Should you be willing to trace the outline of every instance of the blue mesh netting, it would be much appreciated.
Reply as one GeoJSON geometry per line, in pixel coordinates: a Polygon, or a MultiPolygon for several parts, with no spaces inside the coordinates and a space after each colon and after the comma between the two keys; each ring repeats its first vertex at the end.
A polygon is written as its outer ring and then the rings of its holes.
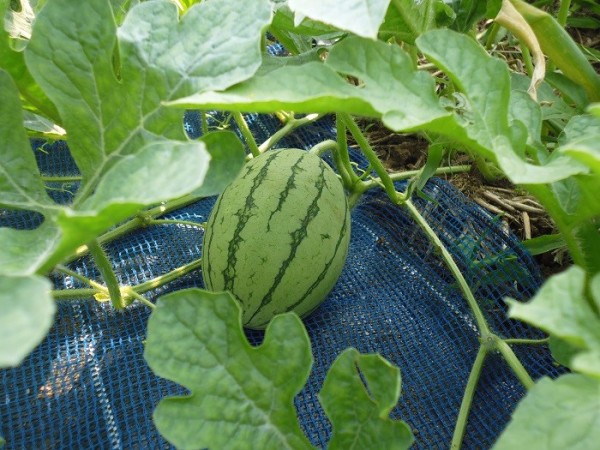
{"type": "MultiPolygon", "coordinates": [[[[478,348],[476,325],[451,276],[422,232],[402,209],[391,204],[380,190],[368,192],[353,211],[351,244],[345,271],[325,303],[305,321],[311,340],[315,361],[310,380],[296,400],[300,423],[314,445],[325,447],[332,431],[316,397],[329,366],[342,349],[352,346],[363,352],[378,352],[402,369],[402,396],[393,415],[408,422],[416,436],[415,449],[448,448],[468,374],[478,348]]],[[[136,304],[119,314],[108,304],[84,299],[76,301],[60,301],[56,322],[46,340],[17,368],[0,371],[0,435],[5,437],[8,449],[35,449],[130,449],[169,448],[152,424],[152,412],[161,397],[186,392],[183,388],[153,375],[142,357],[149,309],[136,304]]],[[[501,224],[442,179],[433,179],[425,186],[425,199],[416,199],[416,204],[453,254],[481,302],[494,331],[505,337],[541,337],[538,333],[506,317],[503,296],[528,300],[542,281],[535,263],[501,224]]],[[[139,284],[200,257],[202,230],[193,227],[168,225],[141,229],[106,245],[122,283],[139,284]]],[[[467,449],[489,448],[506,424],[524,389],[499,356],[488,360],[472,408],[464,444],[467,449]]],[[[63,142],[45,147],[38,142],[33,144],[42,174],[71,175],[77,171],[63,142]]],[[[312,126],[299,130],[278,146],[307,148],[334,135],[333,121],[327,117],[312,126]]],[[[516,348],[517,354],[534,377],[558,374],[545,347],[516,348]]],[[[205,222],[215,199],[208,199],[171,213],[168,217],[205,222]]],[[[258,141],[268,138],[280,125],[276,118],[248,114],[247,118],[258,141]]],[[[0,216],[0,225],[27,228],[35,227],[42,220],[35,213],[7,213],[0,216]]],[[[201,274],[197,271],[148,294],[151,299],[171,290],[202,285],[201,274]]],[[[92,260],[85,257],[69,265],[74,270],[90,278],[99,278],[92,260]]],[[[51,185],[53,197],[60,202],[68,202],[78,185],[51,185]]],[[[199,136],[199,115],[191,112],[186,116],[185,127],[191,137],[199,136]]],[[[54,277],[57,288],[83,287],[75,278],[54,277]]],[[[213,116],[211,126],[226,124],[226,116],[213,116]]],[[[251,342],[259,343],[263,333],[247,332],[251,342]]],[[[357,151],[351,155],[360,166],[365,164],[357,151]]]]}

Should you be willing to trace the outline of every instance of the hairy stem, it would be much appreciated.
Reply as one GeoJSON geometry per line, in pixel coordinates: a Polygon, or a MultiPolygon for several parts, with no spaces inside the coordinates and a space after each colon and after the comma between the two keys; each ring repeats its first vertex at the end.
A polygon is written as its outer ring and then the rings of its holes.
{"type": "Polygon", "coordinates": [[[129,297],[130,297],[153,309],[156,307],[154,304],[137,292],[132,288],[125,288],[124,290],[124,294],[129,297]]]}
{"type": "Polygon", "coordinates": [[[119,283],[111,264],[106,254],[99,244],[97,240],[92,240],[87,246],[99,270],[101,275],[107,286],[111,303],[115,309],[120,310],[126,306],[123,301],[119,283]]]}
{"type": "MultiPolygon", "coordinates": [[[[131,232],[137,229],[147,226],[149,222],[156,217],[162,216],[167,213],[184,207],[198,201],[198,197],[193,195],[187,195],[177,199],[171,200],[149,209],[131,219],[119,226],[98,237],[97,240],[100,245],[110,242],[131,232]]],[[[63,262],[66,264],[90,252],[87,246],[81,246],[75,253],[63,262]]]]}
{"type": "Polygon", "coordinates": [[[240,130],[243,136],[245,141],[249,148],[253,156],[256,157],[261,153],[257,145],[253,135],[242,113],[238,112],[234,112],[233,115],[234,119],[240,130]]]}
{"type": "Polygon", "coordinates": [[[456,450],[460,449],[464,435],[470,410],[478,382],[480,377],[484,362],[489,350],[483,343],[480,347],[470,373],[464,393],[454,431],[453,437],[451,443],[451,449],[456,450]]]}
{"type": "Polygon", "coordinates": [[[200,113],[201,121],[201,127],[202,135],[206,135],[209,131],[207,116],[207,115],[205,111],[201,111],[200,113]]]}
{"type": "Polygon", "coordinates": [[[309,152],[321,156],[330,151],[334,152],[337,151],[338,146],[337,142],[330,139],[322,141],[317,144],[310,149],[309,152]]]}
{"type": "Polygon", "coordinates": [[[496,344],[496,348],[502,355],[510,367],[526,389],[531,389],[534,384],[533,380],[514,352],[511,348],[504,340],[498,339],[496,344]]]}
{"type": "Polygon", "coordinates": [[[164,285],[181,277],[201,268],[202,264],[202,259],[197,259],[193,261],[177,268],[164,274],[147,281],[139,284],[133,287],[136,292],[141,294],[164,285]]]}
{"type": "MultiPolygon", "coordinates": [[[[340,115],[341,119],[356,141],[364,155],[381,180],[386,192],[391,200],[395,203],[399,203],[400,195],[396,190],[392,179],[366,138],[354,120],[349,114],[344,113],[340,115]]],[[[358,176],[352,171],[357,180],[358,176]]]]}
{"type": "Polygon", "coordinates": [[[191,221],[172,219],[152,219],[147,221],[147,225],[184,225],[204,229],[204,225],[203,224],[191,221]]]}
{"type": "Polygon", "coordinates": [[[348,191],[352,193],[355,187],[356,175],[350,163],[346,133],[346,128],[345,123],[340,114],[336,114],[336,131],[337,149],[333,153],[334,161],[342,180],[344,186],[348,191]]]}
{"type": "Polygon", "coordinates": [[[512,339],[504,339],[504,342],[510,345],[544,345],[548,343],[549,342],[549,338],[537,339],[523,339],[516,338],[512,339]]]}
{"type": "Polygon", "coordinates": [[[454,259],[435,231],[431,227],[425,218],[424,218],[410,199],[406,199],[404,203],[411,215],[421,228],[427,235],[434,246],[440,253],[445,262],[455,279],[475,318],[480,334],[484,336],[491,334],[488,324],[468,284],[454,259]]]}
{"type": "Polygon", "coordinates": [[[259,152],[262,153],[270,149],[279,141],[290,134],[295,130],[303,126],[313,123],[323,117],[321,114],[310,114],[306,116],[298,119],[291,117],[283,117],[285,121],[285,125],[266,140],[258,147],[259,152]]]}
{"type": "Polygon", "coordinates": [[[73,175],[75,176],[41,176],[41,179],[45,182],[70,183],[73,182],[77,182],[82,180],[82,176],[78,175],[73,175]]]}

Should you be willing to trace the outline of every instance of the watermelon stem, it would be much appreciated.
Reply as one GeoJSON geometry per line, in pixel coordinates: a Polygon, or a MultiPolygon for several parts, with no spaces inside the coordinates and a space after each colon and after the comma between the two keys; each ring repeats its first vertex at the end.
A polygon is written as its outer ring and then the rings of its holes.
{"type": "Polygon", "coordinates": [[[420,227],[426,233],[434,247],[438,250],[456,281],[472,312],[475,318],[480,335],[485,336],[492,334],[484,315],[467,282],[451,254],[436,233],[410,199],[406,199],[403,204],[408,210],[410,214],[420,227]]]}
{"type": "Polygon", "coordinates": [[[92,240],[87,246],[102,277],[106,284],[112,305],[117,310],[124,309],[126,305],[123,299],[119,283],[111,263],[106,254],[100,245],[97,240],[92,240]]]}
{"type": "Polygon", "coordinates": [[[300,118],[296,118],[291,115],[287,118],[284,126],[272,135],[259,146],[258,147],[259,152],[262,153],[272,148],[275,144],[298,128],[311,124],[322,118],[324,114],[309,114],[300,118]]]}
{"type": "Polygon", "coordinates": [[[238,112],[234,112],[233,115],[235,121],[242,134],[247,145],[253,157],[259,156],[260,152],[255,139],[242,113],[238,112]]]}
{"type": "MultiPolygon", "coordinates": [[[[338,115],[359,146],[363,154],[367,159],[369,163],[378,175],[385,190],[389,197],[394,203],[399,204],[404,200],[404,196],[396,190],[392,179],[373,149],[367,139],[351,116],[346,113],[339,113],[338,115]]],[[[352,183],[350,190],[355,191],[355,186],[358,182],[362,183],[354,171],[348,157],[348,161],[344,160],[344,166],[356,177],[351,179],[352,183]]],[[[340,148],[340,154],[347,153],[347,145],[344,153],[344,148],[340,148]]]]}

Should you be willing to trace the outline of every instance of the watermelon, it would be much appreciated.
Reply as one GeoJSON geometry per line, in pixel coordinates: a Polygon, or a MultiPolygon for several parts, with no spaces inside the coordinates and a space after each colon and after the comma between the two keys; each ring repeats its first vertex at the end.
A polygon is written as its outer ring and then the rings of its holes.
{"type": "Polygon", "coordinates": [[[249,161],[240,174],[219,196],[208,220],[203,241],[203,276],[206,288],[212,291],[229,291],[237,298],[242,308],[242,321],[247,328],[263,329],[276,314],[293,311],[302,317],[313,311],[322,303],[337,281],[345,263],[350,239],[350,215],[346,196],[340,180],[332,169],[318,156],[299,149],[271,150],[249,161]]]}

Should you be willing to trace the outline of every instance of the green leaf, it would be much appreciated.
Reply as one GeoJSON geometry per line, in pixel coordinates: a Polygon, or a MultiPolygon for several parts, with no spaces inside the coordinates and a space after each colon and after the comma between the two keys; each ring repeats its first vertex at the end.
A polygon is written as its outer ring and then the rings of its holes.
{"type": "Polygon", "coordinates": [[[570,141],[559,147],[558,151],[571,157],[579,161],[584,164],[597,174],[600,174],[600,133],[595,134],[595,135],[590,132],[586,137],[570,141]]]}
{"type": "Polygon", "coordinates": [[[249,3],[241,0],[223,2],[203,2],[190,8],[179,23],[176,5],[166,0],[156,0],[141,3],[130,10],[118,34],[118,55],[117,50],[116,27],[108,0],[78,3],[67,0],[54,0],[46,5],[37,17],[32,38],[26,50],[26,61],[32,73],[57,106],[68,134],[70,149],[84,178],[85,187],[80,190],[82,195],[91,192],[102,175],[123,156],[138,152],[145,144],[166,139],[185,140],[181,112],[163,108],[161,102],[197,91],[224,88],[250,77],[259,67],[262,31],[270,21],[270,3],[264,0],[249,3]],[[236,39],[223,39],[222,29],[226,29],[236,39]],[[84,26],[81,22],[81,17],[86,17],[84,26]]]}
{"type": "Polygon", "coordinates": [[[548,183],[563,179],[573,175],[588,172],[586,167],[568,157],[558,157],[541,166],[530,164],[523,159],[522,150],[525,144],[524,139],[527,135],[521,132],[516,133],[512,130],[518,125],[518,121],[511,123],[509,119],[511,92],[509,70],[504,62],[492,57],[475,41],[467,36],[448,30],[431,30],[417,39],[417,44],[427,57],[444,70],[454,84],[465,96],[468,108],[454,116],[454,124],[447,122],[433,122],[421,128],[434,131],[462,143],[471,149],[496,162],[511,181],[516,184],[548,183]]]}
{"type": "Polygon", "coordinates": [[[13,367],[19,365],[23,360],[42,340],[46,335],[52,324],[55,311],[55,305],[51,295],[51,286],[48,280],[39,276],[17,277],[0,276],[0,368],[13,367]]]}
{"type": "Polygon", "coordinates": [[[563,237],[559,234],[552,234],[548,235],[543,235],[539,236],[523,241],[522,243],[529,253],[534,256],[549,252],[565,246],[566,245],[563,237]]]}
{"type": "Polygon", "coordinates": [[[517,407],[507,428],[493,447],[493,450],[533,449],[554,450],[585,450],[596,448],[600,439],[600,380],[576,374],[568,374],[553,380],[546,378],[539,380],[517,407]]]}
{"type": "Polygon", "coordinates": [[[292,314],[277,316],[267,327],[263,344],[253,348],[244,336],[241,324],[241,310],[229,293],[211,293],[196,289],[189,289],[166,295],[160,299],[148,322],[148,332],[144,356],[149,365],[158,376],[177,382],[191,391],[190,395],[164,398],[155,410],[154,421],[161,434],[176,447],[184,449],[215,448],[311,448],[298,425],[293,399],[306,382],[312,362],[309,339],[299,318],[292,314]]]}
{"type": "MultiPolygon", "coordinates": [[[[543,81],[537,88],[537,94],[538,104],[542,114],[542,119],[550,121],[557,124],[557,128],[563,129],[566,124],[575,114],[579,114],[577,109],[567,104],[563,98],[559,96],[547,82],[543,81]]],[[[526,92],[530,85],[531,79],[524,75],[515,73],[511,73],[511,85],[513,90],[526,92]]]]}
{"type": "MultiPolygon", "coordinates": [[[[26,66],[23,52],[14,50],[11,45],[12,40],[7,32],[5,31],[4,26],[0,26],[0,67],[8,72],[15,82],[21,95],[28,106],[48,118],[55,122],[59,121],[59,116],[55,107],[40,87],[34,80],[26,66]]],[[[4,18],[7,5],[10,3],[10,0],[0,0],[0,17],[4,18]]]]}
{"type": "Polygon", "coordinates": [[[235,133],[227,131],[215,131],[202,136],[200,140],[206,147],[210,154],[211,162],[205,180],[200,188],[194,191],[193,194],[199,197],[205,197],[220,194],[225,187],[232,182],[241,170],[245,163],[245,159],[246,155],[244,146],[235,133]]]}
{"type": "Polygon", "coordinates": [[[40,177],[36,161],[28,138],[23,126],[23,118],[21,105],[16,87],[11,78],[5,71],[0,70],[0,118],[0,140],[2,147],[0,154],[0,206],[48,212],[53,207],[53,203],[46,193],[45,187],[40,177]]]}
{"type": "MultiPolygon", "coordinates": [[[[600,378],[600,316],[591,306],[586,296],[585,289],[585,273],[581,268],[574,266],[566,271],[549,278],[539,291],[529,303],[520,303],[514,300],[507,300],[510,306],[509,316],[529,323],[564,341],[573,347],[578,348],[580,352],[572,358],[570,366],[573,370],[579,371],[600,378]]],[[[598,282],[594,281],[591,287],[595,289],[599,288],[598,282]]],[[[599,296],[600,292],[594,292],[594,299],[599,296]]]]}
{"type": "Polygon", "coordinates": [[[384,21],[379,30],[379,35],[381,39],[388,40],[392,38],[398,41],[403,41],[413,45],[416,38],[423,33],[438,26],[445,26],[454,21],[455,14],[451,7],[442,0],[429,0],[417,2],[413,0],[394,0],[388,9],[384,21]]]}
{"type": "Polygon", "coordinates": [[[63,209],[56,220],[61,230],[61,239],[42,267],[41,271],[49,270],[79,247],[128,217],[142,210],[144,206],[149,205],[188,194],[201,186],[208,169],[209,156],[202,142],[185,142],[160,141],[146,146],[138,153],[123,158],[109,170],[101,180],[95,192],[75,210],[67,208],[63,209]]]}
{"type": "Polygon", "coordinates": [[[476,23],[485,17],[494,18],[500,9],[501,5],[501,0],[489,0],[485,1],[477,0],[461,0],[452,2],[456,14],[456,18],[452,28],[461,32],[469,32],[476,23]]]}
{"type": "Polygon", "coordinates": [[[591,135],[600,136],[600,118],[590,114],[583,114],[572,117],[571,119],[564,128],[560,138],[559,143],[563,145],[569,142],[581,139],[591,135]]]}
{"type": "Polygon", "coordinates": [[[384,19],[390,0],[354,0],[346,1],[342,6],[338,0],[288,0],[288,4],[291,10],[296,13],[296,22],[299,23],[298,16],[302,18],[305,16],[310,18],[336,27],[343,30],[349,31],[359,36],[372,39],[376,39],[379,28],[384,19]]]}
{"type": "Polygon", "coordinates": [[[282,109],[303,113],[328,112],[337,111],[371,117],[380,117],[393,129],[410,129],[450,115],[438,103],[435,93],[433,79],[425,73],[417,71],[407,54],[398,47],[357,37],[349,37],[332,48],[325,64],[314,62],[305,63],[299,66],[286,66],[255,77],[221,92],[207,92],[194,95],[169,103],[175,106],[188,108],[221,109],[240,111],[270,112],[282,109]],[[347,82],[338,72],[357,78],[362,85],[355,86],[347,82]]]}
{"type": "Polygon", "coordinates": [[[0,274],[5,275],[31,275],[37,272],[40,267],[49,258],[56,246],[60,237],[60,233],[56,225],[47,221],[35,230],[18,230],[4,227],[0,228],[0,247],[2,250],[0,253],[0,274]]]}
{"type": "Polygon", "coordinates": [[[333,434],[328,446],[331,449],[366,448],[408,449],[414,440],[408,424],[401,421],[389,419],[389,414],[398,401],[401,381],[399,369],[393,366],[379,355],[362,355],[356,350],[351,348],[344,351],[331,366],[319,396],[321,402],[333,425],[333,434]]]}

